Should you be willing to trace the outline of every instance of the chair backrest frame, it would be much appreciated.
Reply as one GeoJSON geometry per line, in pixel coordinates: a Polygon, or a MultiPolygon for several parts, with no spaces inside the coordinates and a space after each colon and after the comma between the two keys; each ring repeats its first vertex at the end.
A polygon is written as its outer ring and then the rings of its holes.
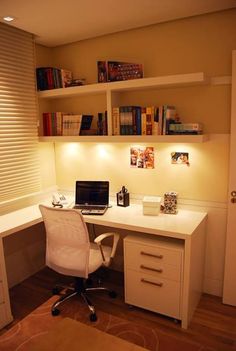
{"type": "Polygon", "coordinates": [[[69,275],[87,278],[88,277],[89,263],[89,254],[90,248],[89,235],[86,224],[80,212],[73,209],[55,208],[42,205],[38,205],[44,222],[46,233],[46,265],[53,269],[59,273],[69,275]],[[73,262],[77,262],[77,267],[76,269],[70,265],[72,261],[72,255],[73,257],[73,262]]]}

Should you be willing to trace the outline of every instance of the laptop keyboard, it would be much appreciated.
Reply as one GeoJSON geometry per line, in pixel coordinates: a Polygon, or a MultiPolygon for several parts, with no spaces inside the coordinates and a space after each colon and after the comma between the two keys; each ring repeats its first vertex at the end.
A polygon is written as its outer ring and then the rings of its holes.
{"type": "Polygon", "coordinates": [[[88,210],[95,211],[99,211],[103,210],[102,211],[106,209],[106,206],[100,206],[94,207],[90,206],[78,205],[74,205],[73,209],[74,208],[75,209],[88,210]]]}

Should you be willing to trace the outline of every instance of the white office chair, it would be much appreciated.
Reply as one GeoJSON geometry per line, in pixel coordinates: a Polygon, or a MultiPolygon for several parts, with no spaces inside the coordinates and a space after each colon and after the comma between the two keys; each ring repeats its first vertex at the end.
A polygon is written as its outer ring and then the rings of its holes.
{"type": "Polygon", "coordinates": [[[63,209],[48,207],[42,205],[38,205],[44,221],[46,232],[46,265],[61,274],[75,277],[75,286],[72,291],[61,296],[53,305],[51,309],[52,315],[57,315],[61,312],[58,308],[61,303],[73,296],[78,295],[82,296],[89,308],[90,312],[90,321],[97,321],[96,311],[94,307],[88,298],[86,292],[98,290],[104,290],[108,292],[111,297],[116,297],[115,292],[103,287],[86,287],[85,283],[88,276],[102,266],[109,266],[115,254],[119,237],[118,233],[105,233],[98,236],[92,244],[89,240],[89,236],[86,224],[82,215],[78,210],[70,209],[63,209]],[[108,237],[113,237],[113,243],[112,247],[102,245],[102,240],[108,237]]]}

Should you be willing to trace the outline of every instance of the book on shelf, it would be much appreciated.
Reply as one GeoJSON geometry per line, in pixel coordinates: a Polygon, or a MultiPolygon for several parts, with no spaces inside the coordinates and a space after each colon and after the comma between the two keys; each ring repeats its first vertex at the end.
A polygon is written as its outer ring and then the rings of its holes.
{"type": "Polygon", "coordinates": [[[200,123],[171,123],[169,126],[169,134],[176,134],[174,135],[183,134],[202,134],[203,132],[203,125],[200,123]]]}
{"type": "Polygon", "coordinates": [[[170,123],[174,123],[176,118],[176,107],[171,105],[160,105],[158,108],[158,113],[159,131],[159,135],[165,135],[169,134],[169,125],[170,123]]]}
{"type": "Polygon", "coordinates": [[[141,78],[143,78],[143,65],[138,63],[132,63],[117,61],[97,61],[98,81],[99,83],[108,82],[120,81],[141,78]]]}
{"type": "Polygon", "coordinates": [[[141,111],[141,106],[132,106],[133,120],[133,134],[136,135],[141,135],[142,133],[141,115],[142,109],[141,111]]]}
{"type": "Polygon", "coordinates": [[[120,106],[120,135],[133,135],[133,119],[132,106],[120,106]]]}
{"type": "Polygon", "coordinates": [[[44,112],[43,115],[43,132],[44,136],[61,136],[62,134],[62,123],[63,115],[67,113],[59,112],[44,112]]]}
{"type": "Polygon", "coordinates": [[[48,90],[67,87],[71,85],[72,79],[72,72],[68,70],[64,69],[61,69],[53,67],[38,67],[37,69],[36,67],[36,72],[37,88],[39,91],[48,90]]]}
{"type": "Polygon", "coordinates": [[[97,135],[106,135],[108,134],[107,119],[107,111],[106,111],[103,113],[99,112],[98,114],[97,125],[97,135]]]}
{"type": "Polygon", "coordinates": [[[120,116],[119,107],[113,107],[112,110],[112,127],[113,133],[111,134],[116,135],[120,135],[120,116]]]}
{"type": "Polygon", "coordinates": [[[93,117],[93,115],[74,114],[70,113],[60,112],[45,112],[42,114],[43,120],[43,136],[66,136],[85,135],[88,130],[90,130],[93,117]]]}
{"type": "Polygon", "coordinates": [[[203,127],[201,123],[180,123],[179,117],[177,115],[176,106],[171,105],[149,106],[145,107],[129,105],[130,106],[114,106],[112,109],[112,135],[157,135],[180,134],[202,134],[203,130],[203,127]]]}
{"type": "Polygon", "coordinates": [[[79,136],[80,134],[82,118],[83,117],[80,113],[80,115],[63,115],[62,130],[62,135],[65,136],[79,136]]]}
{"type": "Polygon", "coordinates": [[[153,134],[154,128],[154,123],[155,107],[153,106],[148,106],[150,107],[146,107],[146,112],[145,110],[146,116],[146,135],[153,135],[154,133],[153,134]]]}
{"type": "Polygon", "coordinates": [[[141,135],[141,107],[139,106],[121,106],[117,107],[113,107],[112,112],[112,119],[113,135],[141,135]]]}
{"type": "Polygon", "coordinates": [[[141,112],[141,133],[142,135],[146,135],[147,134],[146,127],[146,107],[142,107],[141,112]]]}
{"type": "Polygon", "coordinates": [[[73,78],[72,73],[70,70],[65,69],[61,69],[61,83],[63,88],[65,88],[71,86],[73,78]]]}
{"type": "Polygon", "coordinates": [[[112,112],[112,117],[113,135],[151,135],[158,134],[158,116],[156,116],[156,108],[153,106],[144,107],[138,106],[134,106],[125,106],[113,107],[112,112]]]}
{"type": "Polygon", "coordinates": [[[153,123],[152,134],[154,135],[158,135],[159,133],[159,108],[157,107],[152,107],[154,108],[153,115],[154,113],[153,123]]]}
{"type": "Polygon", "coordinates": [[[82,117],[81,127],[81,131],[88,130],[91,128],[92,121],[93,119],[93,115],[91,115],[83,114],[82,117]]]}

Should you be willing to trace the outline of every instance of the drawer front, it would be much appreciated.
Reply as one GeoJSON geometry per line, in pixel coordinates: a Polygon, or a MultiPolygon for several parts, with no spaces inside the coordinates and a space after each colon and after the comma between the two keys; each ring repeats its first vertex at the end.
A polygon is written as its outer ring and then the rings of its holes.
{"type": "Polygon", "coordinates": [[[130,268],[137,270],[139,270],[140,263],[148,263],[153,264],[159,263],[172,265],[178,267],[180,267],[182,263],[182,250],[176,250],[155,246],[151,246],[142,244],[126,242],[125,245],[125,264],[130,268]]]}
{"type": "Polygon", "coordinates": [[[141,273],[147,274],[160,279],[165,278],[163,279],[168,279],[180,282],[182,277],[181,274],[181,266],[174,266],[157,262],[153,262],[152,260],[144,259],[139,263],[137,262],[134,266],[136,267],[130,267],[131,269],[139,271],[141,273]]]}
{"type": "Polygon", "coordinates": [[[146,309],[178,319],[180,319],[180,310],[181,288],[181,284],[177,282],[169,280],[156,278],[151,275],[145,274],[141,274],[138,272],[131,270],[127,270],[125,273],[125,302],[146,309]]]}

